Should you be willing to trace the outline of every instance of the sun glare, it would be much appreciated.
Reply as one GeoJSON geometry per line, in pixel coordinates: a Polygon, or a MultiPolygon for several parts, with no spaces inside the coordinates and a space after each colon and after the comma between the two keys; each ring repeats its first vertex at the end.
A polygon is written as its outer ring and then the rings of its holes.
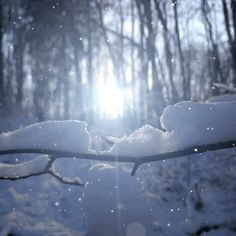
{"type": "Polygon", "coordinates": [[[123,111],[124,101],[124,96],[121,90],[115,82],[116,81],[108,80],[106,84],[103,84],[99,86],[99,104],[101,111],[101,112],[105,117],[110,119],[114,119],[122,115],[123,111]]]}

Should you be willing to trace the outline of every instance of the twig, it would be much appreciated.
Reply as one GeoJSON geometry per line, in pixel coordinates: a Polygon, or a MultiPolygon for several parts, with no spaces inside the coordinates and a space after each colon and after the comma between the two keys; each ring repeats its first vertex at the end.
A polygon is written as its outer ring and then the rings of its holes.
{"type": "Polygon", "coordinates": [[[234,87],[229,87],[228,85],[220,83],[213,83],[213,86],[217,87],[219,89],[224,90],[231,93],[236,93],[236,88],[234,87]]]}
{"type": "MultiPolygon", "coordinates": [[[[203,145],[197,145],[194,147],[189,148],[182,150],[167,153],[163,153],[156,155],[154,155],[146,157],[142,157],[138,159],[138,167],[143,164],[146,163],[151,162],[164,160],[171,159],[179,157],[189,156],[190,155],[203,153],[205,152],[218,150],[236,147],[236,141],[226,141],[228,142],[223,142],[211,144],[203,145]]],[[[137,165],[136,167],[135,165],[131,173],[134,175],[137,169],[137,165]]]]}

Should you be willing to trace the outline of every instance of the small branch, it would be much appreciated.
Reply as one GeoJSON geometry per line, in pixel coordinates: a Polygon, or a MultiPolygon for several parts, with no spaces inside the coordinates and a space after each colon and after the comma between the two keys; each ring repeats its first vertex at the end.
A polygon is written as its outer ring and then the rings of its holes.
{"type": "Polygon", "coordinates": [[[137,170],[142,163],[140,161],[136,161],[133,168],[131,172],[131,175],[134,176],[137,170]]]}
{"type": "Polygon", "coordinates": [[[114,30],[107,27],[104,28],[108,31],[107,32],[112,34],[120,38],[122,38],[126,40],[131,44],[137,48],[140,49],[141,47],[141,45],[137,42],[133,40],[133,39],[126,35],[122,35],[118,32],[114,30]]]}
{"type": "MultiPolygon", "coordinates": [[[[79,178],[71,179],[62,176],[55,171],[53,164],[55,160],[62,158],[83,159],[91,161],[91,160],[98,161],[105,161],[119,163],[134,163],[134,166],[130,175],[134,176],[140,165],[145,163],[164,160],[187,156],[194,154],[205,153],[203,152],[212,151],[236,147],[236,141],[234,140],[232,141],[222,142],[218,143],[203,145],[199,145],[189,148],[182,150],[165,153],[149,156],[137,158],[138,157],[108,155],[104,154],[82,153],[62,151],[55,150],[39,149],[24,149],[4,150],[0,151],[0,155],[24,153],[45,154],[49,155],[46,163],[41,163],[41,167],[33,172],[29,169],[34,165],[40,165],[40,157],[28,162],[20,164],[14,165],[6,165],[5,167],[10,168],[17,170],[19,167],[19,174],[14,175],[12,174],[8,176],[1,175],[0,179],[16,180],[20,179],[24,179],[33,176],[37,176],[45,174],[49,174],[55,177],[61,182],[66,184],[84,186],[82,182],[79,178]],[[21,173],[21,167],[23,172],[21,173]],[[26,171],[24,173],[24,167],[26,171]]],[[[4,168],[4,165],[0,167],[4,168]]],[[[44,160],[45,162],[45,155],[44,160]]]]}
{"type": "Polygon", "coordinates": [[[236,147],[236,141],[233,140],[233,141],[222,142],[218,143],[203,145],[196,145],[196,146],[181,150],[167,153],[164,153],[147,157],[143,157],[138,160],[141,162],[141,164],[151,162],[164,160],[171,159],[179,157],[190,156],[188,155],[198,154],[210,151],[214,151],[224,149],[232,148],[236,147]]]}
{"type": "Polygon", "coordinates": [[[12,180],[12,181],[21,179],[25,179],[34,176],[38,176],[46,174],[49,174],[54,177],[62,183],[73,185],[75,185],[84,186],[83,182],[78,178],[72,179],[65,177],[61,176],[60,174],[56,172],[53,165],[54,161],[58,158],[55,157],[44,155],[36,158],[32,160],[19,164],[2,164],[0,167],[0,180],[12,180]]]}
{"type": "Polygon", "coordinates": [[[231,93],[236,93],[236,88],[234,87],[229,87],[228,85],[220,83],[213,83],[213,86],[217,87],[219,89],[224,90],[231,93]]]}
{"type": "Polygon", "coordinates": [[[65,158],[80,159],[91,160],[100,161],[119,162],[123,162],[134,163],[137,159],[136,157],[126,156],[119,156],[103,154],[83,153],[65,151],[61,151],[49,149],[41,149],[34,148],[30,149],[20,149],[4,150],[0,151],[0,155],[15,154],[23,153],[26,154],[46,154],[51,156],[55,159],[65,158]]]}

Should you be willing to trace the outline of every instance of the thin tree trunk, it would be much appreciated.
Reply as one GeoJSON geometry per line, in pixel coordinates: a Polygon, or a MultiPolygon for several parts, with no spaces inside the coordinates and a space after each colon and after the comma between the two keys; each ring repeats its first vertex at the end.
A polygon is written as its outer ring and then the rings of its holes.
{"type": "Polygon", "coordinates": [[[177,41],[178,50],[179,56],[180,67],[182,78],[183,99],[185,100],[189,99],[189,94],[190,87],[189,89],[188,85],[185,72],[184,64],[184,60],[181,43],[180,39],[179,26],[178,16],[177,5],[180,4],[176,1],[178,0],[172,0],[172,3],[174,11],[175,26],[175,30],[177,41]]]}
{"type": "Polygon", "coordinates": [[[233,22],[234,35],[234,39],[232,43],[232,53],[234,69],[234,84],[236,87],[236,2],[235,0],[231,0],[231,7],[233,22]]]}
{"type": "MultiPolygon", "coordinates": [[[[211,85],[212,87],[213,83],[218,82],[224,83],[225,82],[225,78],[224,77],[221,69],[221,65],[219,56],[217,43],[215,41],[213,37],[212,26],[212,25],[208,17],[208,13],[209,7],[206,1],[207,0],[202,0],[202,10],[204,21],[205,28],[208,34],[209,39],[211,43],[212,49],[212,55],[210,55],[213,61],[213,69],[215,73],[215,74],[211,79],[211,85]],[[219,75],[219,79],[218,77],[219,75]]],[[[215,89],[212,91],[213,95],[217,95],[217,91],[215,89]]]]}
{"type": "Polygon", "coordinates": [[[89,118],[88,118],[90,122],[93,122],[94,103],[94,90],[93,71],[93,46],[92,39],[91,18],[91,14],[90,10],[91,6],[90,5],[90,0],[87,0],[87,7],[88,25],[88,29],[87,33],[88,41],[87,60],[87,76],[89,87],[89,105],[88,103],[89,111],[89,118]]]}
{"type": "MultiPolygon", "coordinates": [[[[135,99],[136,95],[136,88],[135,73],[135,69],[134,52],[134,45],[132,42],[131,47],[131,71],[132,87],[132,94],[133,100],[132,98],[133,106],[133,111],[137,110],[136,109],[136,103],[135,99]]],[[[134,2],[135,1],[131,0],[131,38],[133,42],[134,40],[134,28],[135,24],[134,17],[134,2]]]]}
{"type": "Polygon", "coordinates": [[[147,82],[147,63],[145,59],[144,50],[144,36],[145,38],[144,29],[144,20],[143,13],[141,9],[141,0],[136,0],[136,4],[138,12],[139,19],[140,33],[140,45],[141,43],[140,51],[139,56],[140,54],[140,63],[141,71],[139,81],[139,96],[138,94],[139,100],[139,110],[138,114],[139,118],[139,124],[143,124],[145,122],[146,118],[146,108],[145,110],[146,104],[146,95],[148,87],[147,82]]]}
{"type": "Polygon", "coordinates": [[[71,24],[75,33],[74,34],[72,38],[72,45],[74,57],[74,59],[73,63],[75,68],[76,84],[76,99],[75,97],[76,102],[76,106],[78,106],[78,113],[79,119],[83,120],[84,118],[84,103],[82,86],[81,67],[81,60],[80,48],[81,50],[83,46],[81,41],[79,38],[81,37],[80,32],[77,25],[76,26],[75,13],[73,10],[71,18],[71,24]]]}
{"type": "MultiPolygon", "coordinates": [[[[227,5],[226,0],[222,0],[223,9],[224,19],[225,26],[227,34],[230,47],[230,50],[232,59],[233,77],[234,84],[236,85],[236,35],[233,37],[235,37],[233,40],[233,38],[230,27],[229,13],[227,5]]],[[[231,3],[233,22],[233,28],[235,33],[236,31],[236,23],[234,23],[234,19],[236,16],[236,12],[235,14],[236,9],[235,5],[236,5],[235,1],[232,1],[231,3]]]]}
{"type": "Polygon", "coordinates": [[[16,75],[17,89],[16,98],[16,102],[20,105],[22,105],[23,97],[23,85],[24,81],[23,64],[23,56],[24,52],[23,39],[23,35],[22,29],[18,29],[17,32],[16,37],[15,48],[15,57],[16,75]]]}
{"type": "Polygon", "coordinates": [[[2,15],[3,9],[2,9],[3,7],[2,0],[0,0],[0,105],[3,105],[4,103],[5,96],[4,95],[4,76],[3,67],[4,69],[3,64],[3,53],[2,48],[3,50],[3,44],[2,46],[3,42],[2,40],[3,38],[3,27],[2,23],[3,19],[3,13],[2,15]]]}
{"type": "Polygon", "coordinates": [[[235,0],[231,0],[231,7],[233,22],[234,36],[234,41],[236,41],[236,1],[235,0]]]}
{"type": "Polygon", "coordinates": [[[158,0],[154,0],[155,5],[158,15],[158,17],[161,23],[163,28],[163,32],[164,44],[165,54],[166,62],[168,70],[170,84],[171,90],[171,102],[175,102],[178,100],[178,96],[177,91],[174,84],[172,58],[172,54],[171,52],[169,39],[168,35],[167,18],[165,18],[161,10],[159,1],[158,0]]]}
{"type": "Polygon", "coordinates": [[[69,119],[70,118],[69,109],[69,91],[67,71],[67,66],[66,61],[67,63],[66,46],[66,37],[65,33],[63,33],[62,38],[61,52],[62,56],[61,61],[61,78],[60,78],[62,82],[63,86],[64,104],[64,117],[65,119],[69,119]]]}
{"type": "Polygon", "coordinates": [[[126,81],[124,67],[124,16],[122,6],[122,2],[123,1],[119,0],[119,6],[120,22],[120,36],[122,37],[119,37],[120,41],[120,63],[121,79],[121,86],[124,86],[126,81]]]}
{"type": "Polygon", "coordinates": [[[106,28],[104,24],[103,16],[102,5],[101,7],[101,2],[98,2],[98,0],[95,1],[99,16],[100,24],[100,25],[105,42],[106,45],[112,61],[113,66],[113,70],[115,77],[116,75],[117,81],[119,78],[119,74],[117,68],[119,68],[118,65],[116,58],[113,51],[108,37],[106,28]]]}
{"type": "Polygon", "coordinates": [[[148,101],[149,103],[148,109],[148,113],[153,112],[151,111],[154,107],[154,110],[157,116],[160,116],[163,109],[165,105],[163,94],[163,88],[161,83],[159,79],[157,68],[155,53],[155,49],[156,49],[154,44],[155,42],[155,36],[152,24],[153,24],[152,19],[153,21],[152,16],[151,1],[149,0],[143,0],[143,4],[145,12],[147,29],[148,29],[147,47],[148,59],[149,60],[151,64],[152,78],[152,90],[150,94],[149,92],[149,98],[150,96],[152,103],[153,101],[155,105],[150,106],[150,101],[148,101]]]}
{"type": "Polygon", "coordinates": [[[80,63],[80,57],[79,52],[78,43],[76,39],[74,39],[73,42],[74,61],[75,70],[76,80],[76,96],[78,96],[78,102],[79,118],[82,119],[83,117],[84,110],[83,107],[83,99],[82,82],[81,74],[80,63]]]}

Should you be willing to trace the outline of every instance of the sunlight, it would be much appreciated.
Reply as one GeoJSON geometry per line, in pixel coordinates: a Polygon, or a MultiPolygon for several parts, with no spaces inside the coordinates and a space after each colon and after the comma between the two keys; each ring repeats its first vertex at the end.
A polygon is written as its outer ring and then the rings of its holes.
{"type": "Polygon", "coordinates": [[[99,87],[99,106],[101,110],[101,113],[108,118],[113,119],[114,119],[122,115],[123,113],[124,100],[124,96],[122,92],[117,85],[114,80],[109,80],[105,83],[107,84],[100,84],[99,87]]]}

